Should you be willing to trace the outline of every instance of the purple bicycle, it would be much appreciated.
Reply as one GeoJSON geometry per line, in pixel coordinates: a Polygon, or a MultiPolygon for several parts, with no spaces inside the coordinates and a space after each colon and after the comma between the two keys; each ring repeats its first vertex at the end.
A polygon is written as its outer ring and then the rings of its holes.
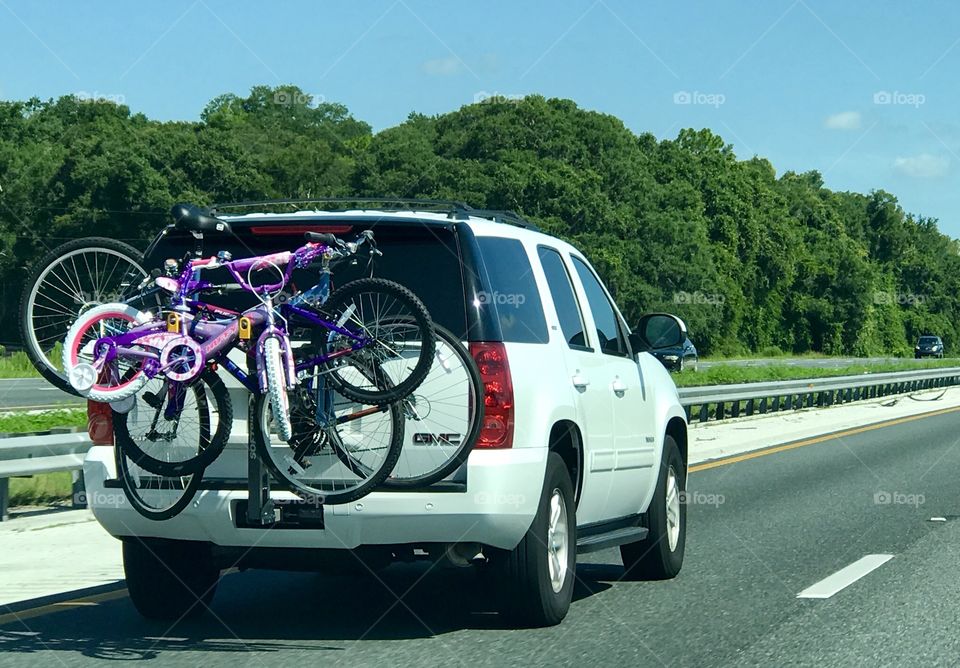
{"type": "MultiPolygon", "coordinates": [[[[159,316],[119,302],[89,309],[73,324],[64,343],[63,368],[74,390],[89,399],[112,403],[118,450],[146,472],[169,478],[198,475],[216,458],[229,438],[232,408],[215,370],[222,367],[260,398],[253,428],[259,442],[272,442],[264,459],[277,476],[295,491],[322,496],[327,503],[346,502],[369,492],[387,476],[396,462],[402,441],[403,419],[397,403],[414,392],[431,368],[436,340],[432,322],[422,302],[400,284],[372,277],[353,281],[331,292],[331,266],[356,255],[361,246],[377,255],[373,232],[367,230],[349,244],[329,234],[306,233],[307,243],[296,250],[235,260],[228,253],[165,263],[166,272],[153,282],[169,295],[169,308],[159,316]],[[259,304],[240,313],[202,302],[204,294],[241,290],[256,296],[259,304]],[[319,281],[307,291],[284,297],[294,270],[320,265],[319,281]],[[216,269],[225,270],[232,280],[219,284],[202,277],[216,269]],[[325,451],[337,463],[317,467],[317,458],[325,451]],[[246,368],[229,355],[238,350],[246,360],[246,368]],[[181,439],[188,413],[190,436],[181,439]],[[308,406],[312,420],[303,420],[304,406],[308,406]]],[[[173,209],[179,226],[196,233],[230,230],[228,224],[187,205],[173,209]]]]}

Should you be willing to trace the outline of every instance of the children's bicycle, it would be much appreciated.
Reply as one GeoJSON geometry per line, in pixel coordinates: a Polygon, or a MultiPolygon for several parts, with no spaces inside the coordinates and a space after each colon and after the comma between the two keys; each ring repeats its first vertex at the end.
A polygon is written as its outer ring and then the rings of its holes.
{"type": "MultiPolygon", "coordinates": [[[[402,446],[402,408],[396,403],[414,391],[433,366],[435,336],[429,315],[420,300],[399,284],[376,278],[360,279],[330,293],[331,265],[354,255],[365,243],[376,254],[373,233],[368,231],[349,244],[327,234],[307,233],[307,244],[295,250],[236,260],[223,251],[215,257],[192,259],[154,280],[170,297],[170,309],[160,318],[123,303],[101,305],[84,312],[71,327],[64,344],[63,367],[74,390],[93,400],[110,402],[116,412],[117,444],[136,466],[159,476],[175,477],[199,474],[219,454],[229,436],[230,420],[219,419],[215,429],[207,428],[207,442],[170,447],[180,428],[185,387],[201,381],[205,370],[221,366],[252,392],[269,398],[270,415],[257,416],[255,424],[270,424],[285,443],[294,437],[290,396],[301,374],[307,380],[305,390],[316,398],[315,421],[338,460],[357,463],[335,473],[314,469],[327,503],[346,502],[369,492],[389,474],[402,446]],[[198,300],[205,293],[240,289],[256,295],[261,303],[239,314],[198,300]],[[287,301],[276,300],[295,270],[317,264],[321,265],[320,280],[313,288],[287,301]],[[202,271],[224,267],[234,281],[218,285],[201,279],[202,271]],[[229,358],[232,349],[247,355],[248,371],[229,358]],[[307,340],[310,354],[294,356],[295,340],[307,340]],[[139,401],[138,395],[152,380],[160,383],[139,401]],[[273,275],[265,281],[254,278],[264,272],[273,275]]],[[[228,229],[228,224],[190,207],[174,213],[182,227],[197,232],[228,229]]],[[[228,395],[211,392],[219,415],[230,415],[228,395]]],[[[302,468],[292,453],[286,471],[302,468]]]]}

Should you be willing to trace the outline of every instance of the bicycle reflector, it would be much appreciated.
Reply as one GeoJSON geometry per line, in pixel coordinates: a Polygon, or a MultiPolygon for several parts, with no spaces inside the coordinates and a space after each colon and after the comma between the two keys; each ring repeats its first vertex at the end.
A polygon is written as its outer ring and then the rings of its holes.
{"type": "Polygon", "coordinates": [[[477,364],[484,388],[484,417],[482,427],[475,448],[512,448],[514,425],[514,394],[508,360],[504,344],[500,342],[470,342],[470,351],[477,364]]]}
{"type": "Polygon", "coordinates": [[[252,323],[248,316],[242,316],[238,322],[238,335],[241,340],[250,340],[252,333],[252,323]]]}

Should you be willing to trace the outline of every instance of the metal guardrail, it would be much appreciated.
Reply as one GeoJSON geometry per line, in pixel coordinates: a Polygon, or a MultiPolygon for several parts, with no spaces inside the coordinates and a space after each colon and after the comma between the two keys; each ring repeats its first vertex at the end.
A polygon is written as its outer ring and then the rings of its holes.
{"type": "MultiPolygon", "coordinates": [[[[81,471],[86,453],[91,446],[90,437],[84,432],[38,436],[26,436],[0,439],[0,520],[6,520],[9,495],[9,478],[61,471],[81,471]]],[[[83,483],[81,474],[74,482],[74,506],[85,506],[82,502],[83,483]]]]}
{"type": "Polygon", "coordinates": [[[960,384],[960,367],[933,369],[779,381],[678,388],[680,399],[687,413],[688,422],[703,422],[747,415],[772,413],[810,407],[821,407],[960,384]]]}

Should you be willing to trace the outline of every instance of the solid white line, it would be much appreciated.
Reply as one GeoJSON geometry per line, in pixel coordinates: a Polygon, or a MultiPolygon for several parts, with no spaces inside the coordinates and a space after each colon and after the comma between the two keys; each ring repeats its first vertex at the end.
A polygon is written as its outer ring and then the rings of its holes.
{"type": "Polygon", "coordinates": [[[796,598],[812,598],[821,599],[830,598],[835,594],[868,574],[891,559],[894,555],[884,554],[867,555],[800,592],[796,598]]]}

